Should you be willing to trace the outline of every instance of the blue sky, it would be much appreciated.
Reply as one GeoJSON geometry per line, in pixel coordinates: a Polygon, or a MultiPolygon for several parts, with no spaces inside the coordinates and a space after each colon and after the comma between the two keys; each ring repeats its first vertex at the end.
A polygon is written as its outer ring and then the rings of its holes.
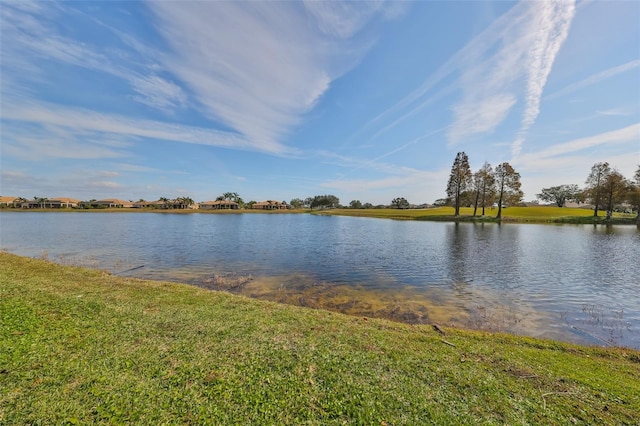
{"type": "Polygon", "coordinates": [[[259,2],[165,1],[1,2],[1,23],[1,192],[2,196],[147,199],[188,196],[198,201],[210,200],[225,192],[237,192],[246,200],[288,200],[327,193],[337,195],[344,205],[355,199],[376,204],[401,196],[418,205],[444,196],[451,165],[458,150],[467,152],[473,169],[509,161],[521,175],[525,200],[533,200],[541,188],[560,184],[583,184],[594,162],[606,161],[630,178],[640,162],[640,1],[431,2],[259,2]]]}

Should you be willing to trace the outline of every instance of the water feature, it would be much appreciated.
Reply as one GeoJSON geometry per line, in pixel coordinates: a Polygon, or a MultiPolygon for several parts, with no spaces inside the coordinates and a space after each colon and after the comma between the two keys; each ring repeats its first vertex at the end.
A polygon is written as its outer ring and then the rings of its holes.
{"type": "Polygon", "coordinates": [[[621,226],[445,223],[288,214],[53,213],[0,212],[0,245],[3,250],[22,255],[102,269],[124,276],[177,281],[271,300],[416,323],[436,323],[502,331],[590,344],[613,344],[640,348],[640,232],[635,227],[621,226]]]}

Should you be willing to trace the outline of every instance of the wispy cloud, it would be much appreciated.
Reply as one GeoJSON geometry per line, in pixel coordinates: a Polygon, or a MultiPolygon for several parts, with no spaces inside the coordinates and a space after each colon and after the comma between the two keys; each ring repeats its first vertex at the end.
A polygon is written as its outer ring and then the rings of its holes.
{"type": "MultiPolygon", "coordinates": [[[[71,134],[72,130],[114,133],[286,155],[296,151],[283,146],[285,138],[315,105],[334,80],[355,66],[375,41],[375,36],[358,34],[373,20],[393,18],[405,9],[392,2],[357,2],[297,2],[148,2],[154,28],[167,41],[150,46],[135,35],[89,15],[71,3],[10,4],[2,9],[3,63],[3,97],[19,107],[2,118],[64,127],[71,134]],[[40,95],[34,82],[46,86],[48,77],[45,71],[52,62],[118,78],[129,84],[131,90],[127,98],[170,115],[187,108],[225,131],[153,122],[102,113],[103,105],[96,104],[93,111],[52,106],[51,110],[37,106],[24,108],[25,99],[38,99],[40,95]],[[92,23],[104,33],[112,33],[120,44],[100,45],[100,39],[78,39],[76,33],[62,30],[59,21],[61,17],[92,23]]],[[[86,151],[84,158],[94,155],[86,151]]]]}
{"type": "MultiPolygon", "coordinates": [[[[623,128],[573,140],[568,142],[560,143],[540,151],[521,155],[513,160],[513,164],[524,169],[529,168],[535,168],[536,170],[547,169],[560,169],[568,167],[568,163],[567,158],[571,156],[576,157],[577,154],[596,147],[603,146],[611,146],[629,143],[635,143],[636,147],[640,149],[640,122],[623,128]]],[[[589,156],[582,156],[582,162],[587,168],[589,163],[584,159],[589,156]]],[[[636,161],[640,161],[640,150],[638,154],[636,161]]]]}
{"type": "Polygon", "coordinates": [[[575,1],[560,1],[523,2],[515,5],[474,38],[433,73],[427,77],[421,85],[367,124],[365,130],[389,121],[374,137],[398,124],[446,93],[456,90],[461,94],[460,100],[452,106],[453,117],[448,136],[449,145],[454,145],[471,137],[493,132],[508,116],[520,100],[525,105],[517,141],[511,145],[515,153],[519,150],[527,131],[535,121],[539,111],[541,95],[556,56],[567,35],[575,10],[575,1]],[[446,86],[441,85],[451,80],[446,86]]]}
{"type": "MultiPolygon", "coordinates": [[[[393,125],[400,123],[432,100],[464,85],[471,88],[477,79],[477,88],[482,89],[487,82],[481,79],[485,78],[493,78],[497,83],[506,78],[510,82],[516,75],[515,71],[517,65],[521,60],[522,53],[513,48],[509,49],[501,48],[490,60],[482,61],[495,49],[496,45],[509,42],[516,46],[522,37],[519,33],[527,24],[529,7],[526,2],[520,2],[500,17],[452,56],[433,73],[427,76],[423,83],[398,102],[394,104],[373,119],[366,125],[365,129],[374,127],[395,117],[393,125]],[[457,78],[443,89],[440,88],[442,83],[453,76],[457,78]],[[491,62],[502,62],[500,68],[491,68],[491,62]],[[436,93],[432,93],[435,88],[439,88],[436,93]]],[[[390,130],[392,126],[387,125],[384,130],[390,130]]],[[[469,100],[477,97],[469,95],[469,100]]],[[[456,131],[453,133],[462,134],[456,131]]]]}
{"type": "Polygon", "coordinates": [[[167,78],[157,75],[157,63],[151,59],[157,57],[160,53],[113,28],[64,4],[49,2],[33,7],[23,7],[35,4],[30,2],[9,2],[2,8],[2,36],[6,41],[2,45],[3,69],[4,75],[9,81],[2,87],[4,96],[26,95],[38,96],[31,83],[46,83],[48,78],[45,63],[51,61],[110,75],[128,82],[135,94],[131,99],[164,112],[171,112],[185,106],[187,98],[183,90],[174,82],[167,78]],[[79,15],[115,33],[129,46],[129,50],[119,50],[112,47],[106,49],[84,40],[77,40],[59,30],[55,18],[79,15]]]}
{"type": "Polygon", "coordinates": [[[538,26],[535,32],[533,47],[529,50],[528,59],[526,101],[525,110],[523,114],[521,128],[512,146],[512,155],[517,156],[521,151],[527,132],[535,121],[540,111],[540,101],[547,79],[560,48],[567,36],[571,22],[575,14],[575,1],[560,0],[557,1],[532,2],[536,10],[533,15],[537,18],[538,26]]]}
{"type": "Polygon", "coordinates": [[[519,153],[527,132],[534,122],[539,113],[541,95],[556,56],[568,33],[569,26],[575,12],[575,3],[568,1],[539,1],[520,4],[508,13],[516,15],[508,22],[501,22],[502,26],[497,28],[493,26],[471,43],[485,50],[468,53],[467,66],[460,80],[463,96],[461,102],[454,107],[454,120],[449,136],[450,143],[455,144],[459,141],[469,137],[492,132],[505,120],[518,98],[522,97],[524,108],[520,129],[515,141],[511,146],[513,156],[519,153]],[[526,88],[521,96],[523,84],[526,88]]]}
{"type": "Polygon", "coordinates": [[[594,85],[602,81],[631,70],[640,67],[640,60],[634,60],[624,64],[604,70],[578,82],[572,84],[562,89],[548,95],[544,96],[543,100],[550,100],[572,93],[589,86],[594,85]]]}
{"type": "Polygon", "coordinates": [[[178,85],[155,74],[144,76],[133,76],[130,80],[133,89],[138,95],[134,96],[134,100],[157,109],[171,112],[185,105],[187,98],[185,93],[178,85]]]}
{"type": "Polygon", "coordinates": [[[149,7],[153,10],[158,21],[157,28],[171,47],[171,51],[164,57],[164,65],[191,89],[211,120],[217,120],[258,144],[272,144],[283,139],[330,87],[331,82],[356,64],[370,46],[369,40],[355,42],[352,38],[369,20],[384,16],[385,3],[319,2],[300,3],[290,2],[149,2],[149,7]]]}
{"type": "MultiPolygon", "coordinates": [[[[66,134],[81,134],[88,131],[94,139],[102,141],[110,141],[114,135],[132,138],[141,138],[158,139],[176,142],[221,147],[232,149],[249,150],[255,150],[278,155],[290,155],[295,151],[275,142],[268,143],[252,141],[238,134],[206,128],[167,123],[151,120],[134,119],[114,114],[102,114],[87,109],[62,107],[45,103],[14,104],[11,109],[3,109],[2,119],[32,124],[31,132],[43,132],[48,128],[54,128],[66,134]]],[[[28,144],[28,135],[13,135],[19,142],[28,144]]],[[[100,156],[115,157],[120,154],[103,152],[100,156]]],[[[76,154],[68,151],[67,156],[76,154]]]]}
{"type": "Polygon", "coordinates": [[[378,14],[392,19],[404,13],[407,5],[400,2],[371,1],[365,2],[339,1],[326,1],[304,0],[304,4],[307,11],[316,19],[316,23],[322,32],[328,35],[343,39],[350,38],[359,31],[372,19],[378,14]]]}
{"type": "Polygon", "coordinates": [[[458,104],[453,108],[454,112],[454,123],[448,135],[450,143],[454,144],[470,136],[490,132],[494,130],[506,117],[516,102],[516,97],[508,93],[502,93],[494,95],[481,97],[458,104]]]}
{"type": "Polygon", "coordinates": [[[128,147],[130,143],[117,136],[111,135],[99,135],[94,132],[68,128],[51,123],[44,125],[27,121],[19,123],[14,122],[11,126],[7,126],[5,120],[2,132],[2,150],[4,154],[24,160],[37,161],[59,158],[81,160],[90,160],[125,157],[129,155],[124,148],[128,147]]]}

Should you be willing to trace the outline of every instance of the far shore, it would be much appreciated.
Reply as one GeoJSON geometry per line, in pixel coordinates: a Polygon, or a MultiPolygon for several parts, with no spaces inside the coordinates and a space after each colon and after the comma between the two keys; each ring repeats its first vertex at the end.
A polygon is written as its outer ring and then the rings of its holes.
{"type": "Polygon", "coordinates": [[[86,209],[73,208],[53,209],[25,209],[1,208],[0,212],[22,212],[57,213],[61,212],[88,213],[149,213],[172,214],[308,214],[406,220],[452,222],[491,223],[582,224],[605,225],[640,225],[636,214],[622,213],[615,212],[611,218],[607,219],[603,211],[598,211],[598,216],[594,218],[592,209],[567,207],[539,206],[529,207],[511,207],[503,209],[501,220],[495,217],[497,212],[496,208],[485,208],[485,216],[481,216],[481,208],[473,216],[473,208],[460,208],[461,215],[455,216],[453,207],[439,207],[423,209],[397,209],[393,208],[375,209],[356,209],[346,208],[324,209],[289,209],[285,210],[229,209],[214,210],[196,209],[117,208],[108,208],[86,209]]]}

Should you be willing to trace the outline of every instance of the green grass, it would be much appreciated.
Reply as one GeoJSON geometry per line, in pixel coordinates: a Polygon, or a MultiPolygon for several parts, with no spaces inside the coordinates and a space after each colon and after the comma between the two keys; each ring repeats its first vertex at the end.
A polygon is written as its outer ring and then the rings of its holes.
{"type": "Polygon", "coordinates": [[[66,266],[0,253],[0,424],[350,424],[393,425],[444,424],[637,424],[640,407],[640,352],[621,348],[592,348],[506,335],[448,329],[443,336],[430,326],[415,326],[259,301],[183,285],[115,277],[104,272],[66,266]]]}
{"type": "MultiPolygon", "coordinates": [[[[599,212],[599,216],[594,219],[592,210],[579,208],[564,208],[545,206],[537,207],[510,207],[502,210],[502,222],[564,223],[591,224],[611,223],[616,224],[635,224],[635,215],[615,213],[611,220],[607,221],[604,212],[599,212]]],[[[387,218],[405,220],[451,221],[470,222],[496,222],[497,209],[485,208],[485,217],[480,217],[481,209],[477,211],[478,216],[473,217],[473,208],[464,207],[460,209],[460,216],[454,217],[454,207],[440,207],[427,209],[336,209],[313,212],[316,214],[364,217],[387,218]]]]}

